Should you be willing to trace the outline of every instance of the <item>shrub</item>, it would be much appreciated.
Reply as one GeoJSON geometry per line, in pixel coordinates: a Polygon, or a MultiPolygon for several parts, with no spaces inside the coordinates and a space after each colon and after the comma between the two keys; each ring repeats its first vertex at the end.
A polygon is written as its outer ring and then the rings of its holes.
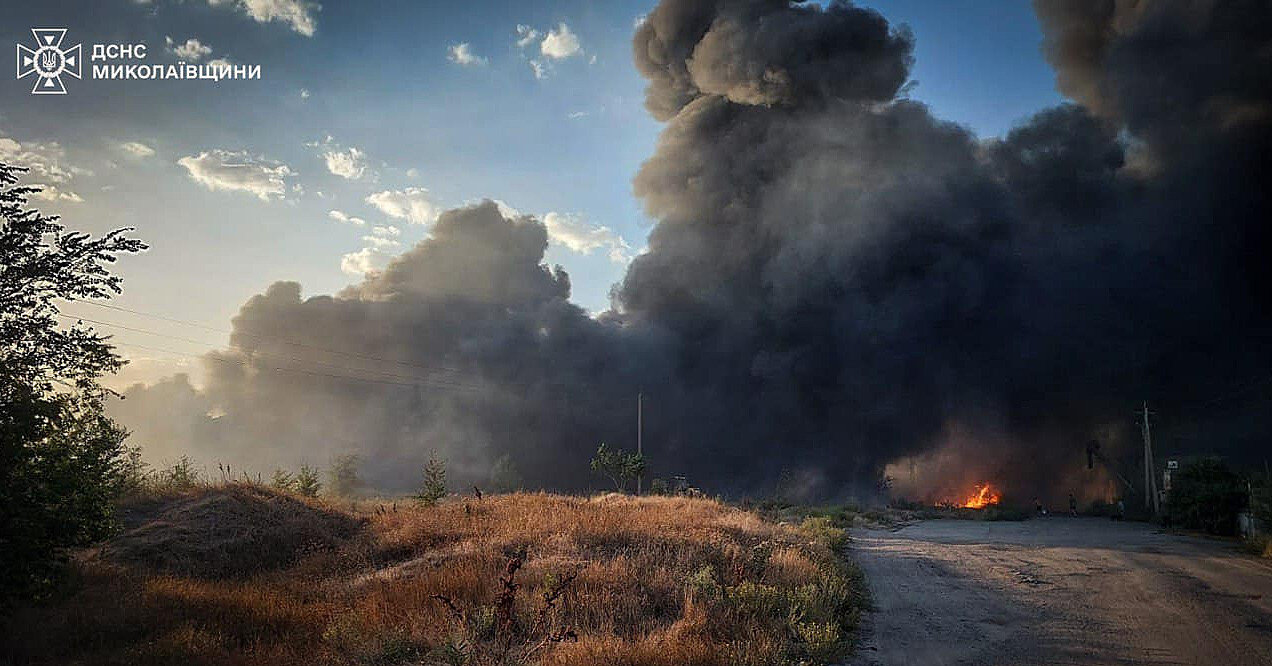
{"type": "Polygon", "coordinates": [[[438,458],[433,451],[423,471],[423,480],[421,490],[415,497],[420,503],[431,506],[446,496],[447,492],[445,479],[446,475],[445,461],[438,458]]]}
{"type": "Polygon", "coordinates": [[[1235,534],[1237,514],[1243,508],[1245,499],[1245,486],[1240,477],[1219,458],[1204,458],[1182,464],[1172,476],[1172,484],[1167,507],[1168,518],[1172,523],[1186,528],[1203,530],[1210,534],[1229,535],[1235,534]]]}
{"type": "Polygon", "coordinates": [[[823,516],[813,516],[805,519],[801,525],[801,529],[823,542],[834,551],[839,552],[848,546],[849,540],[847,530],[836,526],[831,517],[823,516]]]}
{"type": "Polygon", "coordinates": [[[295,478],[294,485],[294,491],[303,496],[312,497],[316,497],[321,490],[322,486],[319,476],[318,470],[307,465],[302,465],[295,478]]]}
{"type": "Polygon", "coordinates": [[[170,492],[184,492],[195,488],[205,483],[202,474],[194,467],[194,463],[185,455],[168,467],[156,472],[154,479],[154,484],[158,490],[170,492]]]}
{"type": "Polygon", "coordinates": [[[722,589],[716,580],[715,571],[710,565],[703,565],[689,580],[687,585],[691,595],[696,599],[711,600],[720,598],[722,589]]]}
{"type": "Polygon", "coordinates": [[[643,476],[645,469],[645,460],[642,454],[628,453],[620,449],[610,449],[605,443],[601,443],[590,463],[593,472],[607,476],[612,481],[619,492],[624,492],[628,481],[643,476]]]}
{"type": "Polygon", "coordinates": [[[125,463],[123,443],[127,433],[101,413],[100,403],[64,398],[49,402],[9,403],[0,415],[0,541],[0,608],[18,598],[42,598],[62,576],[67,548],[87,545],[110,534],[115,526],[113,500],[119,495],[125,463]]]}
{"type": "Polygon", "coordinates": [[[271,486],[276,489],[285,492],[291,492],[295,491],[297,481],[296,477],[289,472],[283,469],[276,469],[273,473],[271,481],[271,486]]]}

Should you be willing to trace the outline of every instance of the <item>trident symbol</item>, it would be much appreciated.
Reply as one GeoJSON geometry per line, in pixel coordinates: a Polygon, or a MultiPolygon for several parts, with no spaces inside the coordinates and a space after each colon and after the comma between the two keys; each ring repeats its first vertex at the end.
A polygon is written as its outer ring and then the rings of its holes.
{"type": "Polygon", "coordinates": [[[66,74],[75,78],[81,78],[82,64],[81,44],[65,49],[61,46],[67,30],[63,28],[35,28],[31,31],[35,38],[36,49],[31,49],[20,44],[17,45],[17,78],[21,79],[31,75],[36,75],[32,94],[66,94],[66,89],[60,76],[66,74]]]}

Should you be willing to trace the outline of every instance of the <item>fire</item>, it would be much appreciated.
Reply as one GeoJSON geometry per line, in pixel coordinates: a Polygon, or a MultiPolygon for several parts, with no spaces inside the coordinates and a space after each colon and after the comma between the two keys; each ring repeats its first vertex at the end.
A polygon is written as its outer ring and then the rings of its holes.
{"type": "Polygon", "coordinates": [[[1000,494],[994,490],[989,483],[975,485],[975,492],[968,496],[964,502],[959,505],[963,508],[971,508],[980,509],[992,505],[998,504],[1001,498],[1000,494]]]}

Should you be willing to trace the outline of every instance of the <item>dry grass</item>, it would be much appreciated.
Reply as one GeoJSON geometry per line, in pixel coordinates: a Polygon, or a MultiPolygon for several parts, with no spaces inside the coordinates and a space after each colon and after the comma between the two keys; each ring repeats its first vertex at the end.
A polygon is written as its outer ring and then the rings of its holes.
{"type": "Polygon", "coordinates": [[[843,655],[863,602],[858,575],[832,549],[842,545],[843,534],[824,524],[796,527],[763,521],[756,515],[706,499],[606,496],[587,499],[543,494],[516,494],[446,502],[434,507],[368,502],[338,508],[253,487],[229,486],[174,497],[138,512],[134,529],[78,564],[79,580],[62,599],[14,614],[4,625],[0,663],[135,664],[388,664],[715,665],[823,663],[843,655]]]}

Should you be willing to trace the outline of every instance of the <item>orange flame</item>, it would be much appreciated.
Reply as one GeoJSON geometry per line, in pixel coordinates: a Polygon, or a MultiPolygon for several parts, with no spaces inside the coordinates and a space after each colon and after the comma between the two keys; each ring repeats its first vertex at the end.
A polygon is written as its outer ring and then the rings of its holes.
{"type": "Polygon", "coordinates": [[[968,497],[964,502],[959,505],[963,508],[968,508],[981,509],[990,505],[994,505],[1000,503],[1001,495],[995,491],[989,483],[975,485],[975,492],[968,497]]]}

